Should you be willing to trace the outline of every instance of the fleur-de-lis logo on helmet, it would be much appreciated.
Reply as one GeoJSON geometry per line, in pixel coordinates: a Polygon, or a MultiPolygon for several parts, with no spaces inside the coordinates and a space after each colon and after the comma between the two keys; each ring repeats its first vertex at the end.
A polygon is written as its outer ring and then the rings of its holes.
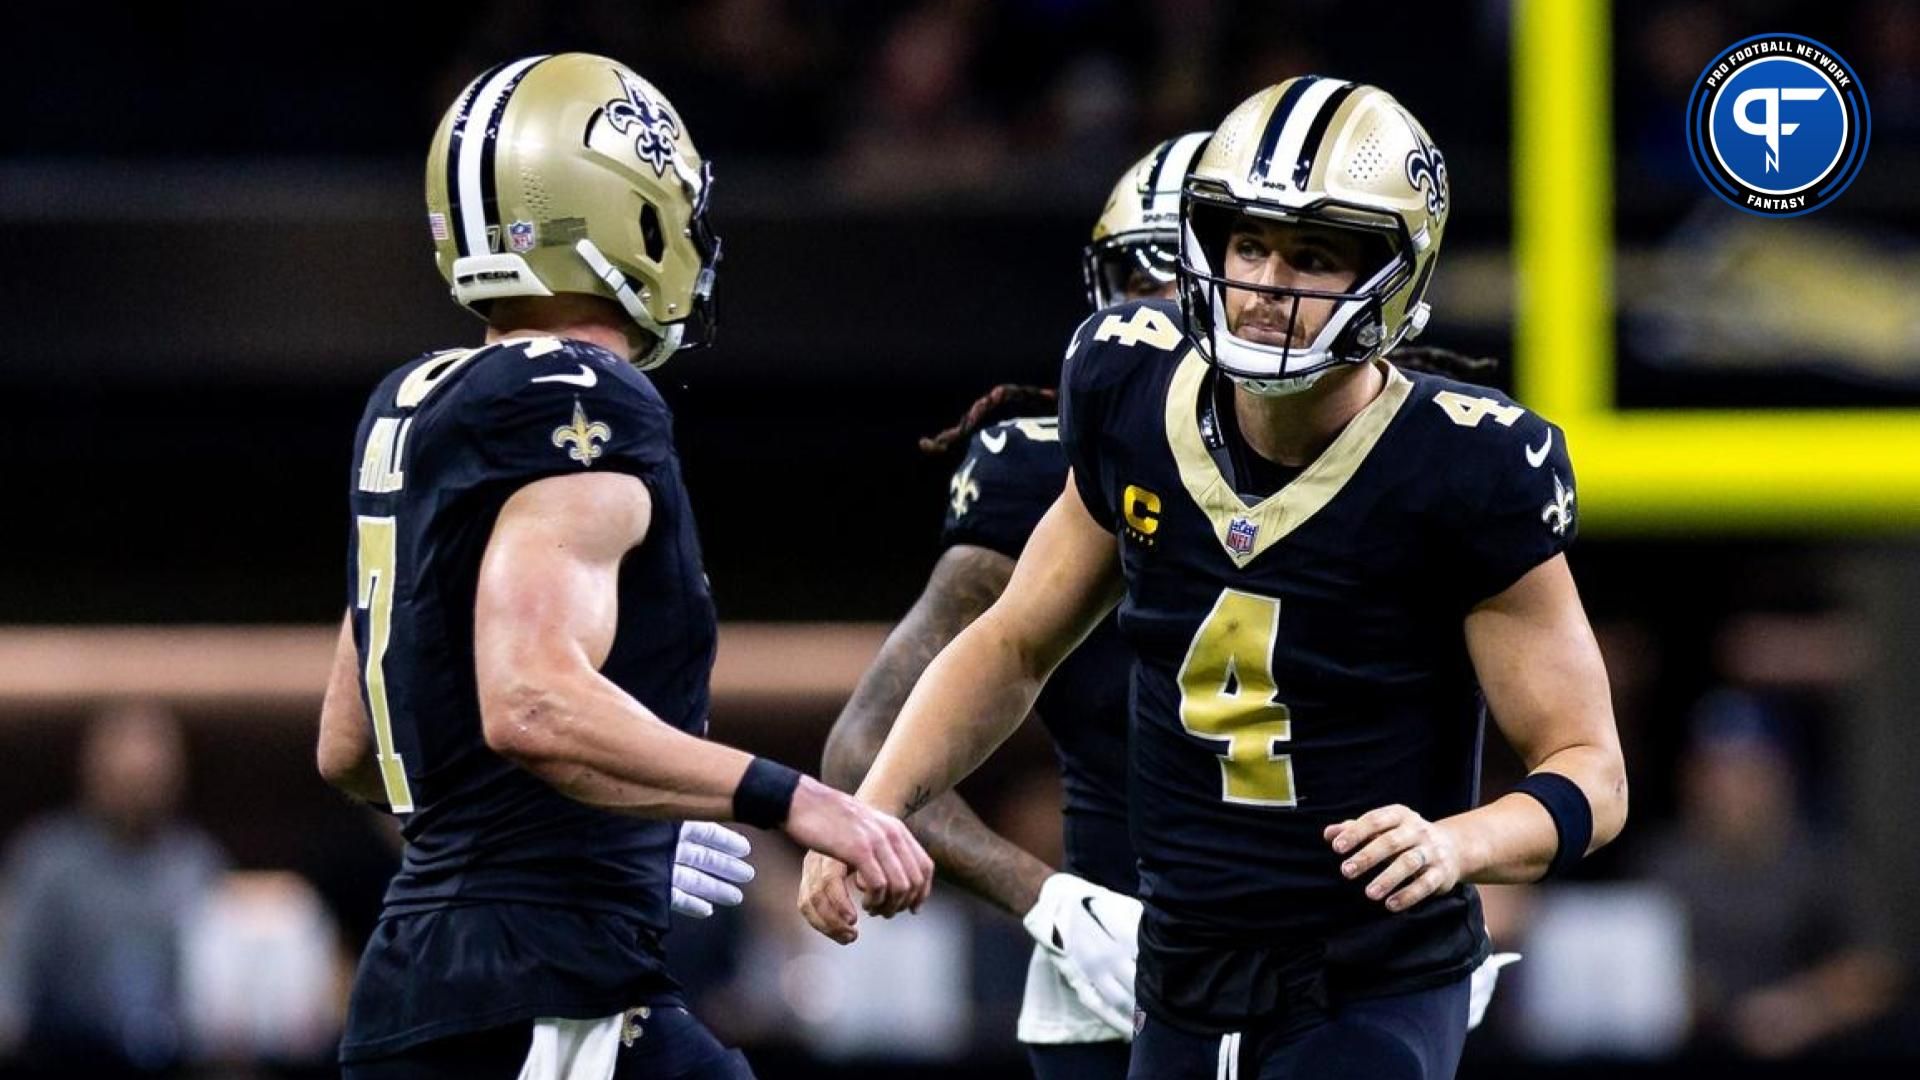
{"type": "Polygon", "coordinates": [[[570,423],[557,427],[551,435],[552,444],[558,448],[567,449],[569,458],[589,467],[605,450],[594,441],[606,442],[611,440],[612,434],[610,427],[603,422],[589,421],[580,402],[576,398],[570,423]]]}
{"type": "Polygon", "coordinates": [[[1405,167],[1408,183],[1424,191],[1428,213],[1436,218],[1445,218],[1449,200],[1447,167],[1443,156],[1437,148],[1423,138],[1417,138],[1415,148],[1408,153],[1405,167]]]}
{"type": "Polygon", "coordinates": [[[650,100],[643,85],[622,74],[621,79],[627,95],[624,99],[614,99],[605,105],[606,120],[615,131],[633,138],[635,151],[638,157],[652,166],[658,176],[664,177],[675,152],[674,143],[680,134],[678,122],[662,103],[650,100]]]}

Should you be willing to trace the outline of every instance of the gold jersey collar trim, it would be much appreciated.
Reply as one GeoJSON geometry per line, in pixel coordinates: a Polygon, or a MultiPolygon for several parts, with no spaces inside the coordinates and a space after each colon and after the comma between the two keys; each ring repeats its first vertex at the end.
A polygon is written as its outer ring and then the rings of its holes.
{"type": "Polygon", "coordinates": [[[1242,568],[1311,518],[1344,488],[1410,395],[1413,382],[1386,360],[1376,360],[1387,379],[1382,392],[1353,418],[1326,449],[1299,476],[1257,504],[1249,506],[1222,475],[1202,439],[1198,418],[1198,397],[1209,365],[1195,352],[1190,350],[1174,372],[1167,392],[1165,423],[1170,448],[1188,494],[1207,516],[1223,549],[1238,569],[1242,568]]]}

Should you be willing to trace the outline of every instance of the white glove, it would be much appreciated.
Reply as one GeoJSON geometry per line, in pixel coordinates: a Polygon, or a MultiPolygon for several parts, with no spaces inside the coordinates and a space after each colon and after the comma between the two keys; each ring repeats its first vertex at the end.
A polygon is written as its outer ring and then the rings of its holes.
{"type": "Polygon", "coordinates": [[[1521,954],[1508,952],[1491,954],[1470,976],[1470,994],[1468,1030],[1472,1030],[1481,1024],[1488,1008],[1496,986],[1500,969],[1521,959],[1521,954]]]}
{"type": "Polygon", "coordinates": [[[751,852],[750,841],[741,834],[716,823],[689,821],[681,825],[671,881],[671,909],[678,915],[705,919],[713,914],[714,906],[737,906],[744,900],[744,893],[736,886],[752,881],[756,871],[745,859],[751,852]]]}
{"type": "Polygon", "coordinates": [[[1142,903],[1067,873],[1055,873],[1046,880],[1034,906],[1022,921],[1087,1010],[1129,1039],[1133,1036],[1137,942],[1142,903]]]}

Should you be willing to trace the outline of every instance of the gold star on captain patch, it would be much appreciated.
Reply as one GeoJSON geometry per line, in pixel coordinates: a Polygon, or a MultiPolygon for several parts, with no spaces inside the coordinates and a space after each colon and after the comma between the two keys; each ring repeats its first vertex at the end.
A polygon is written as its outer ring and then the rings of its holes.
{"type": "Polygon", "coordinates": [[[568,450],[568,457],[588,467],[605,451],[594,441],[609,442],[613,434],[610,427],[603,422],[589,421],[578,398],[574,402],[571,422],[554,429],[551,439],[554,446],[568,450]]]}

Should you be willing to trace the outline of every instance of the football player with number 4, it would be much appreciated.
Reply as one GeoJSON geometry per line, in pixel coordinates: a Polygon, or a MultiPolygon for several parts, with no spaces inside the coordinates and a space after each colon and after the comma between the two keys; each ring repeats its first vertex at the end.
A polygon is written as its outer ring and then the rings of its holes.
{"type": "MultiPolygon", "coordinates": [[[[1489,953],[1473,882],[1520,882],[1567,870],[1624,826],[1627,786],[1603,665],[1563,554],[1575,531],[1574,479],[1561,432],[1496,391],[1394,366],[1386,354],[1426,326],[1426,296],[1449,209],[1447,166],[1421,125],[1379,88],[1307,75],[1261,91],[1226,117],[1185,181],[1177,302],[1138,301],[1094,314],[1074,336],[1062,375],[1061,434],[1071,478],[1028,542],[1002,594],[926,668],[858,793],[874,808],[908,815],[967,775],[1021,721],[1054,668],[1112,609],[1133,656],[1130,801],[1143,907],[1131,1076],[1433,1079],[1454,1075],[1468,1023],[1469,975],[1489,953]],[[1479,806],[1478,749],[1487,712],[1530,771],[1515,791],[1479,806]]],[[[848,870],[824,861],[811,885],[830,896],[848,870]]]]}
{"type": "Polygon", "coordinates": [[[726,828],[681,819],[730,819],[784,831],[800,845],[852,860],[858,882],[895,905],[918,906],[931,884],[932,863],[900,822],[789,768],[704,739],[716,621],[665,404],[643,372],[711,339],[717,241],[705,216],[713,179],[675,109],[631,69],[597,56],[564,53],[503,63],[471,82],[442,120],[427,159],[428,222],[439,267],[458,301],[487,321],[485,345],[430,354],[400,366],[372,393],[355,439],[347,610],[322,711],[317,764],[330,783],[401,816],[407,847],[355,980],[340,1057],[348,1080],[606,1080],[638,1076],[751,1077],[750,1067],[686,1011],[661,955],[669,908],[697,916],[738,899],[746,841],[726,828]]]}
{"type": "MultiPolygon", "coordinates": [[[[1035,708],[1057,750],[1063,776],[1065,867],[1060,873],[987,827],[955,792],[934,799],[913,816],[912,826],[945,876],[1022,920],[1035,942],[1017,1031],[1039,1080],[1125,1077],[1133,1020],[1138,878],[1126,820],[1126,673],[1131,661],[1110,618],[1061,664],[1035,708]]],[[[831,731],[821,776],[834,785],[854,789],[868,770],[908,692],[934,656],[999,596],[1030,533],[1056,497],[1068,473],[1049,392],[1008,385],[982,398],[957,427],[926,443],[935,453],[967,439],[967,457],[952,481],[940,556],[921,596],[887,640],[831,731]]],[[[1144,297],[1172,298],[1181,182],[1207,137],[1204,131],[1165,141],[1126,171],[1096,224],[1083,258],[1089,301],[1095,309],[1144,297]]],[[[857,906],[845,891],[816,893],[803,887],[803,913],[816,928],[844,943],[856,937],[857,906]]],[[[810,856],[803,873],[811,879],[829,864],[810,856]]]]}

